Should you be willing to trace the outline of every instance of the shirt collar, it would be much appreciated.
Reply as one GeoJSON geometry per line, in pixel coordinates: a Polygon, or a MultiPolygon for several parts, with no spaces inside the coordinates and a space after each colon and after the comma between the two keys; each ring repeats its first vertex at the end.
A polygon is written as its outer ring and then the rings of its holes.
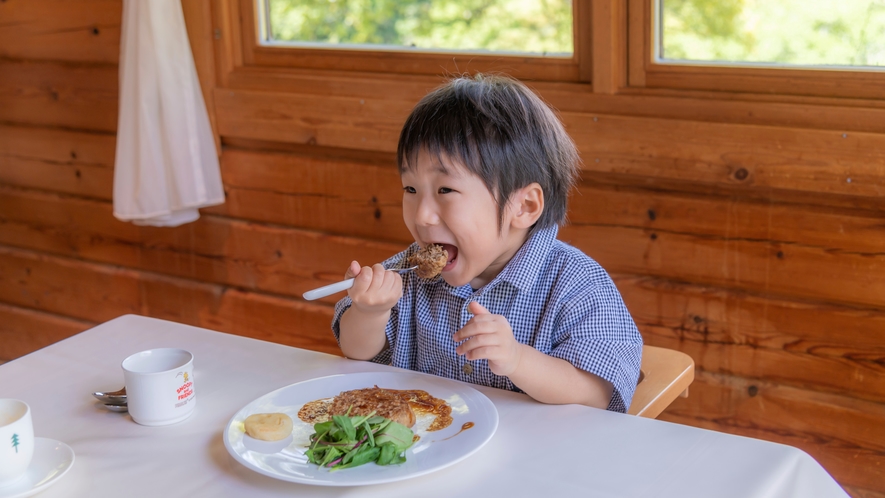
{"type": "MultiPolygon", "coordinates": [[[[508,283],[523,293],[529,291],[533,288],[534,283],[542,272],[544,264],[558,234],[558,226],[554,226],[537,230],[519,249],[500,273],[482,288],[476,291],[481,293],[493,288],[502,283],[508,283]]],[[[440,276],[434,282],[440,282],[448,288],[448,292],[464,299],[469,299],[474,292],[469,283],[459,287],[453,287],[446,283],[440,276]]],[[[421,283],[426,284],[426,280],[421,283]]]]}
{"type": "Polygon", "coordinates": [[[505,267],[486,287],[490,289],[503,282],[507,282],[522,292],[530,291],[533,287],[535,282],[542,272],[547,256],[556,240],[559,227],[555,225],[551,227],[536,230],[528,240],[524,243],[505,267]]]}

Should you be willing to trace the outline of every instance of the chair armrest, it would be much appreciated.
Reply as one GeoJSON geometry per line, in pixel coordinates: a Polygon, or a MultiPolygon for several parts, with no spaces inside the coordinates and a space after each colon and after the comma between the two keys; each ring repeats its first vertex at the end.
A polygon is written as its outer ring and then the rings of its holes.
{"type": "Polygon", "coordinates": [[[694,361],[690,356],[678,351],[646,345],[643,349],[640,380],[638,384],[628,413],[639,416],[650,418],[655,418],[678,397],[683,393],[687,394],[687,390],[694,378],[694,361]]]}

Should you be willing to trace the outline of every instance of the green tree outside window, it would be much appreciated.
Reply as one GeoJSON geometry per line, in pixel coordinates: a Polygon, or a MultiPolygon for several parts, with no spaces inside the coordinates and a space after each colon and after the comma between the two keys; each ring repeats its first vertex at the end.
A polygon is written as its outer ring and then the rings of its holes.
{"type": "Polygon", "coordinates": [[[401,49],[406,48],[527,53],[542,55],[570,56],[573,51],[572,20],[572,0],[264,0],[268,19],[267,31],[270,42],[324,43],[348,45],[376,45],[401,49]]]}
{"type": "Polygon", "coordinates": [[[740,62],[803,65],[885,66],[885,0],[659,0],[661,13],[660,42],[660,56],[665,60],[740,62]]]}

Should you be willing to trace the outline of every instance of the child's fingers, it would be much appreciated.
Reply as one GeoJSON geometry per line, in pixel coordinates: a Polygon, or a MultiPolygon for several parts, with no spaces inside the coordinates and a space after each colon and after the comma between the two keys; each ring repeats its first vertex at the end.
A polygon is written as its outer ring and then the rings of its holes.
{"type": "Polygon", "coordinates": [[[359,269],[356,279],[362,276],[372,289],[377,288],[382,286],[387,273],[382,264],[375,264],[371,266],[364,266],[359,269]]]}
{"type": "Polygon", "coordinates": [[[476,350],[500,346],[501,341],[499,339],[495,334],[482,334],[478,335],[475,335],[471,337],[456,348],[456,354],[466,355],[470,352],[475,354],[476,350]]]}
{"type": "Polygon", "coordinates": [[[479,347],[464,353],[464,358],[470,361],[476,360],[487,359],[494,362],[496,352],[500,350],[500,348],[494,347],[479,347]]]}
{"type": "MultiPolygon", "coordinates": [[[[357,292],[360,293],[364,293],[370,289],[374,278],[372,268],[367,267],[356,268],[358,270],[354,277],[354,282],[350,292],[353,293],[357,292]]],[[[352,267],[347,271],[349,272],[354,268],[352,267]]]]}
{"type": "Polygon", "coordinates": [[[345,279],[354,278],[361,273],[361,267],[357,261],[352,261],[349,266],[345,274],[345,279]]]}
{"type": "Polygon", "coordinates": [[[369,267],[362,267],[359,274],[355,279],[349,294],[356,304],[363,308],[390,308],[398,301],[402,294],[402,279],[396,272],[387,271],[380,263],[369,267]]]}
{"type": "Polygon", "coordinates": [[[389,279],[390,272],[387,272],[383,265],[379,264],[376,264],[371,267],[372,277],[370,287],[369,285],[369,290],[377,292],[383,290],[387,284],[385,281],[389,279]]]}
{"type": "Polygon", "coordinates": [[[480,360],[487,360],[490,370],[497,375],[510,375],[519,363],[519,346],[509,328],[495,328],[496,333],[474,334],[456,348],[456,353],[463,356],[467,361],[480,360]]]}
{"type": "Polygon", "coordinates": [[[396,271],[385,271],[384,290],[389,293],[397,296],[397,300],[402,296],[403,286],[402,277],[396,271]]]}
{"type": "Polygon", "coordinates": [[[490,315],[491,313],[477,301],[473,301],[468,304],[468,311],[475,315],[490,315]]]}
{"type": "Polygon", "coordinates": [[[489,334],[497,332],[502,325],[501,321],[502,317],[499,315],[477,315],[470,319],[465,326],[454,334],[453,340],[459,342],[470,338],[476,335],[489,334]]]}
{"type": "Polygon", "coordinates": [[[387,270],[382,264],[377,264],[373,266],[373,273],[377,276],[377,280],[380,287],[386,290],[391,290],[397,288],[401,288],[402,284],[402,279],[398,272],[387,270]]]}

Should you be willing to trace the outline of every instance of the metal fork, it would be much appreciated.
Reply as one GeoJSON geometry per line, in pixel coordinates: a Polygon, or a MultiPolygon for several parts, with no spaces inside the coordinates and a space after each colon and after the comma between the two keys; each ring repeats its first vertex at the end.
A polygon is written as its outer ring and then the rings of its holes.
{"type": "MultiPolygon", "coordinates": [[[[303,297],[306,300],[316,300],[348,289],[353,286],[354,279],[352,278],[304,292],[303,297]]],[[[408,268],[398,269],[390,269],[387,271],[395,271],[401,274],[417,269],[417,265],[408,268]]]]}

